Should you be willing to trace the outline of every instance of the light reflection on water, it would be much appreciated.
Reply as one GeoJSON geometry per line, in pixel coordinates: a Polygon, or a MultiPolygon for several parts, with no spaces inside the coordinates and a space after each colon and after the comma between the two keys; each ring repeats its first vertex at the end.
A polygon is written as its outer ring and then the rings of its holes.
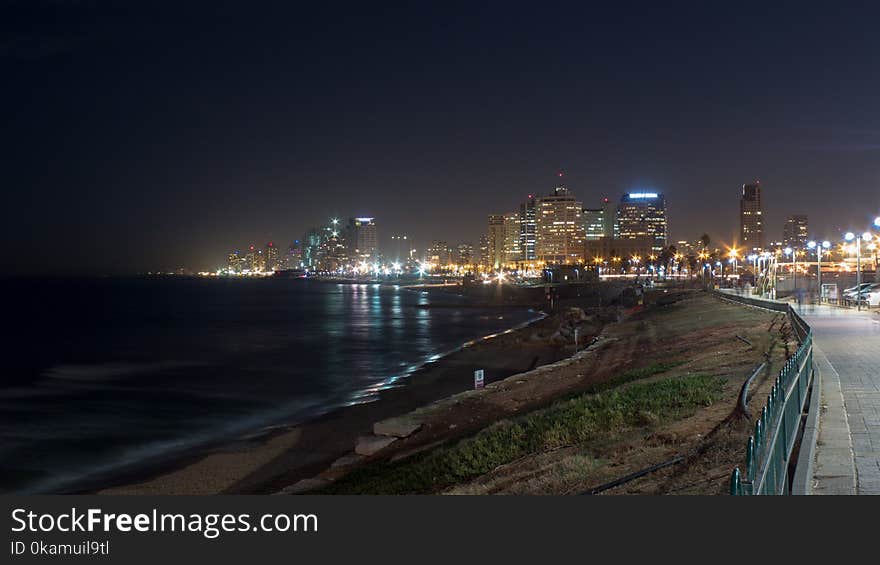
{"type": "Polygon", "coordinates": [[[0,377],[0,492],[31,488],[38,483],[56,485],[62,472],[71,478],[108,465],[147,459],[161,452],[282,422],[300,421],[337,406],[372,400],[383,389],[401,385],[418,367],[468,342],[536,317],[535,313],[518,310],[499,313],[454,307],[463,299],[451,296],[437,297],[392,286],[333,284],[285,280],[111,279],[76,285],[48,282],[9,292],[34,293],[40,300],[22,301],[20,312],[15,305],[9,320],[22,329],[9,345],[22,353],[20,367],[0,377]],[[29,352],[31,343],[40,343],[39,349],[29,352]]]}

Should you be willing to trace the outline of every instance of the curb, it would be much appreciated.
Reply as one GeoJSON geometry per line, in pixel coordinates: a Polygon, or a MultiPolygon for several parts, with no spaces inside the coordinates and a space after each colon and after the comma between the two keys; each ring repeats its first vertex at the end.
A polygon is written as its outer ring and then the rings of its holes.
{"type": "Polygon", "coordinates": [[[813,362],[813,376],[810,386],[810,402],[802,438],[801,438],[799,455],[795,467],[791,490],[791,495],[812,495],[812,480],[819,427],[819,419],[822,376],[817,364],[813,362]]]}

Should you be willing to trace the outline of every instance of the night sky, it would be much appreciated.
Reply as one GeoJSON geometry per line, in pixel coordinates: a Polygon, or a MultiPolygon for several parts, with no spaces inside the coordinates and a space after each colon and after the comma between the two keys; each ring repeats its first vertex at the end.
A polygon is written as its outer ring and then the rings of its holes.
{"type": "Polygon", "coordinates": [[[672,239],[692,239],[707,231],[715,241],[731,242],[738,229],[739,186],[756,178],[763,184],[768,239],[779,239],[786,215],[808,213],[813,236],[836,239],[841,229],[863,230],[880,211],[880,12],[866,3],[810,5],[800,2],[513,3],[509,2],[207,3],[28,1],[0,2],[0,68],[2,75],[3,270],[12,273],[130,273],[184,266],[195,269],[217,267],[229,250],[272,240],[283,246],[332,216],[376,216],[383,245],[393,233],[408,233],[422,246],[429,239],[477,242],[489,213],[514,210],[528,193],[544,193],[554,185],[556,170],[565,169],[568,185],[587,207],[635,188],[666,193],[672,239]]]}

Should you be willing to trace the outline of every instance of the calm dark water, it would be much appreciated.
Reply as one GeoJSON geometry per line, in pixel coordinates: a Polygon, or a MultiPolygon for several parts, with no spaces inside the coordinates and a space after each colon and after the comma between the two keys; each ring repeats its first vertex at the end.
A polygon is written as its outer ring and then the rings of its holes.
{"type": "Polygon", "coordinates": [[[464,299],[452,296],[432,297],[417,291],[374,285],[342,285],[300,280],[159,279],[48,280],[1,280],[10,335],[4,339],[4,367],[0,382],[0,492],[49,492],[73,488],[80,480],[141,464],[212,441],[240,436],[272,425],[302,421],[340,406],[372,400],[381,389],[400,385],[418,367],[474,338],[502,330],[538,317],[534,312],[515,310],[501,312],[449,307],[425,310],[417,306],[430,303],[461,304],[464,299]]]}

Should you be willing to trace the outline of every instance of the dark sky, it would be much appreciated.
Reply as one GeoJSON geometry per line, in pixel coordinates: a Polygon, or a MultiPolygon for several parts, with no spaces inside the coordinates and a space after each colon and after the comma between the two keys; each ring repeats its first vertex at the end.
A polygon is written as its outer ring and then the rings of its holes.
{"type": "Polygon", "coordinates": [[[488,213],[513,210],[527,193],[548,191],[559,168],[567,171],[569,187],[588,205],[633,189],[650,188],[667,194],[672,239],[694,238],[707,230],[715,240],[730,242],[737,228],[739,185],[756,178],[763,182],[769,236],[778,239],[786,215],[806,212],[815,236],[836,238],[841,228],[863,229],[880,211],[880,36],[876,28],[880,10],[866,3],[740,2],[448,2],[107,2],[26,0],[0,3],[0,68],[2,75],[3,270],[10,272],[123,273],[179,266],[206,268],[221,264],[228,250],[271,240],[283,245],[331,216],[376,215],[383,243],[394,232],[406,232],[421,243],[430,238],[477,242],[488,213]]]}

